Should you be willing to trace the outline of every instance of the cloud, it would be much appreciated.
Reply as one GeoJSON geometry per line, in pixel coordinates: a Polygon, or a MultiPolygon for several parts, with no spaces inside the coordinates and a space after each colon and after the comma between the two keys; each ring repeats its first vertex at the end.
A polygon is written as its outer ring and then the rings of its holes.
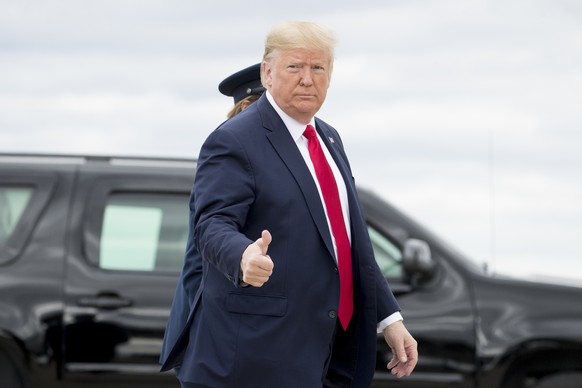
{"type": "Polygon", "coordinates": [[[0,13],[0,148],[4,151],[23,151],[174,156],[195,156],[205,136],[223,120],[232,102],[217,92],[217,85],[226,75],[260,60],[264,35],[278,20],[307,18],[325,23],[335,30],[339,38],[332,84],[320,116],[341,131],[357,182],[388,198],[477,261],[495,261],[497,268],[541,268],[551,261],[555,269],[575,274],[573,259],[581,254],[575,241],[582,228],[580,204],[582,167],[582,112],[578,106],[582,98],[582,6],[577,1],[453,1],[298,1],[292,6],[251,7],[235,0],[207,2],[180,0],[106,0],[98,2],[58,1],[9,2],[0,13]]]}
{"type": "Polygon", "coordinates": [[[508,131],[514,134],[523,135],[530,135],[539,129],[539,124],[533,115],[503,106],[488,106],[487,102],[473,101],[458,101],[400,100],[386,104],[370,104],[355,111],[341,115],[339,120],[347,127],[358,128],[357,133],[346,132],[346,136],[360,136],[364,135],[368,137],[398,136],[427,137],[441,137],[448,139],[455,136],[459,141],[469,138],[473,138],[477,135],[485,137],[489,131],[508,131]],[[356,125],[362,123],[377,123],[374,125],[356,125]]]}

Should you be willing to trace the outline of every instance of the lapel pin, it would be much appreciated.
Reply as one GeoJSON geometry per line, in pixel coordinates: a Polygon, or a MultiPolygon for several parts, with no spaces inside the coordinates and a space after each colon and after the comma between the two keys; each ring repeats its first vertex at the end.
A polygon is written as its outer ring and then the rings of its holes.
{"type": "Polygon", "coordinates": [[[329,140],[331,144],[334,144],[335,143],[332,137],[328,137],[329,140]]]}

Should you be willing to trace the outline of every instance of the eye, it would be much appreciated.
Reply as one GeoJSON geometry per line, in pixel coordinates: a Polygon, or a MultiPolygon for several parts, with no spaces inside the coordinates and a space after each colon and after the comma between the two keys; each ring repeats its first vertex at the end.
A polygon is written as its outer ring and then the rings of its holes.
{"type": "Polygon", "coordinates": [[[291,64],[287,66],[288,70],[293,71],[291,72],[295,72],[299,71],[300,67],[299,65],[295,64],[291,64]]]}
{"type": "Polygon", "coordinates": [[[321,74],[325,72],[325,68],[323,66],[319,65],[314,65],[312,68],[315,73],[320,74],[321,74]]]}

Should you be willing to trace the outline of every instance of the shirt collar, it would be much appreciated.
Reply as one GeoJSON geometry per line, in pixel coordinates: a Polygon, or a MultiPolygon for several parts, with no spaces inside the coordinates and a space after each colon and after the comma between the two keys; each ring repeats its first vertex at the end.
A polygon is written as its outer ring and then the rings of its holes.
{"type": "MultiPolygon", "coordinates": [[[[269,91],[266,91],[266,96],[269,102],[273,107],[282,120],[285,125],[290,133],[293,139],[297,142],[303,134],[306,128],[306,124],[302,124],[285,113],[276,103],[273,96],[271,95],[269,91]]],[[[314,118],[312,117],[308,124],[313,126],[315,128],[314,118]]]]}

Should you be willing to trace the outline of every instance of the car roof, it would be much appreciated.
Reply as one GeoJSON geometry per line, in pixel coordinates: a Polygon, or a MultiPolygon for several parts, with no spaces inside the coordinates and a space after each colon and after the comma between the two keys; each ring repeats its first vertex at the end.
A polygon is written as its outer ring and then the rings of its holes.
{"type": "Polygon", "coordinates": [[[22,153],[6,153],[2,152],[0,155],[0,163],[29,164],[27,165],[44,164],[86,165],[98,165],[148,167],[165,168],[177,168],[192,169],[196,164],[196,158],[183,158],[163,157],[141,156],[107,155],[79,154],[22,153]]]}

